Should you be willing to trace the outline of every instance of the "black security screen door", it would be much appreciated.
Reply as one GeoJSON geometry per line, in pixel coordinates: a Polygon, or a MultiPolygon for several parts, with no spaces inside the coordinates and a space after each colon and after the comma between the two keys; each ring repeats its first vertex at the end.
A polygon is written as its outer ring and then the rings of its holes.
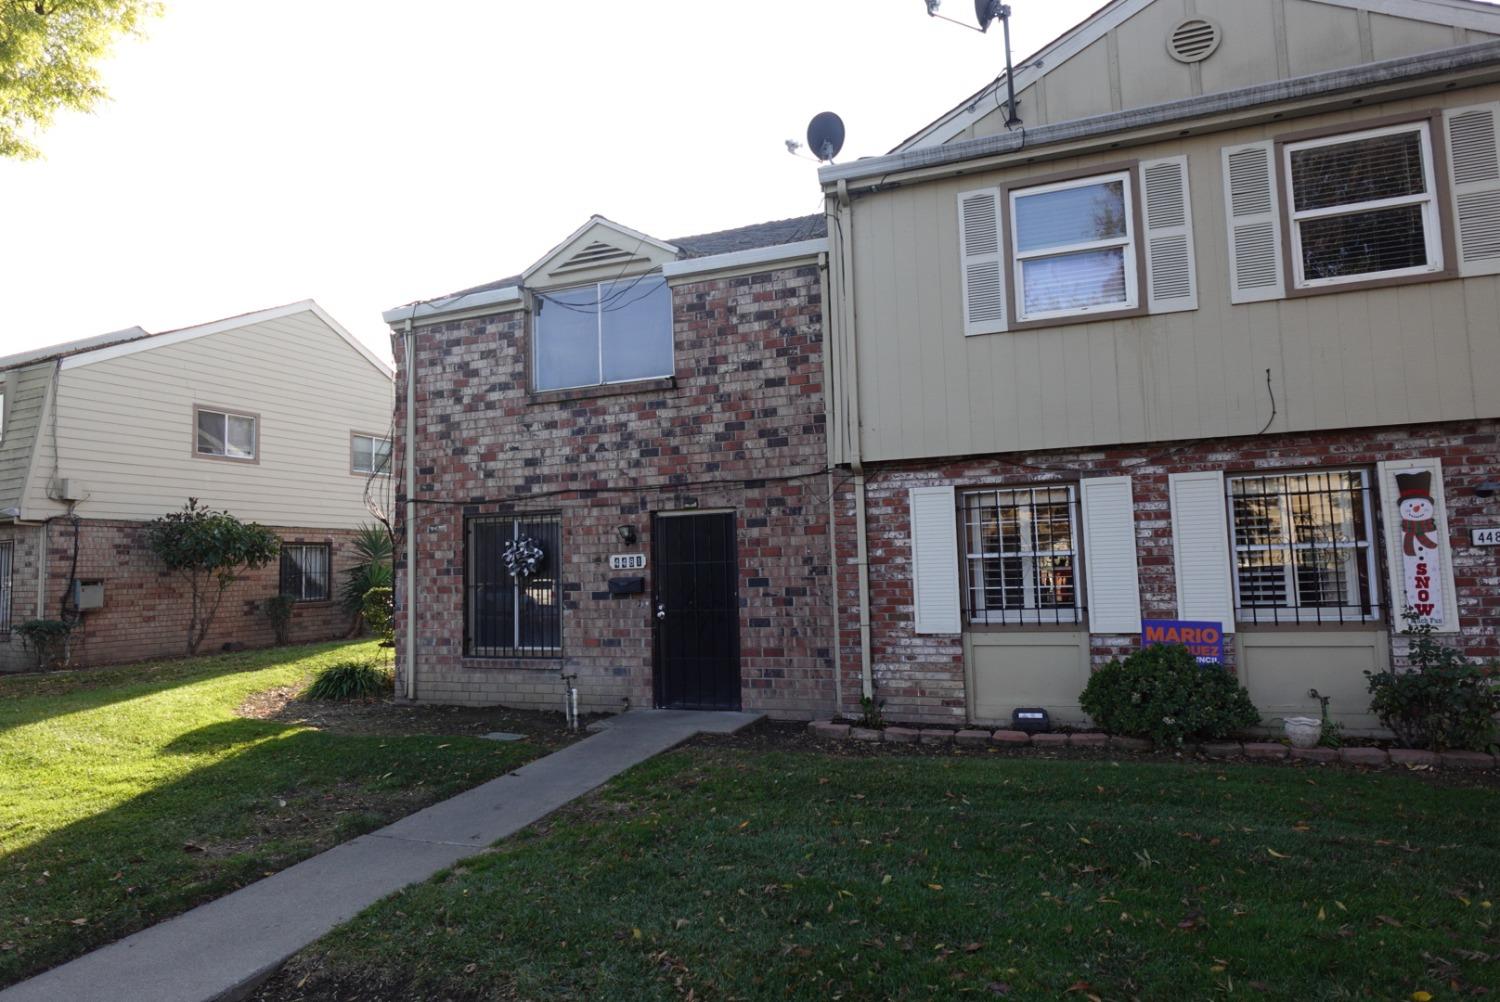
{"type": "Polygon", "coordinates": [[[657,516],[653,521],[655,595],[652,609],[654,621],[655,693],[659,707],[734,710],[740,708],[738,574],[734,513],[713,513],[681,516],[657,516]]]}

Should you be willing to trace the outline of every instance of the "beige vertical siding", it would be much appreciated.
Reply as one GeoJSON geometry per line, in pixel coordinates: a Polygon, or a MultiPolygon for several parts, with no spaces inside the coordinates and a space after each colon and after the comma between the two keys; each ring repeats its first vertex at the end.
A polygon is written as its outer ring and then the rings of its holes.
{"type": "Polygon", "coordinates": [[[150,519],[181,506],[189,495],[265,524],[349,529],[371,519],[362,500],[366,477],[350,474],[350,432],[387,434],[392,420],[393,382],[312,313],[308,312],[62,370],[57,391],[58,457],[44,437],[26,499],[27,515],[57,513],[63,507],[46,496],[53,475],[84,481],[89,495],[77,513],[95,519],[150,519]],[[241,463],[199,457],[194,453],[194,405],[259,414],[259,462],[241,463]]]}
{"type": "Polygon", "coordinates": [[[1370,117],[1500,100],[1500,85],[1447,94],[1198,137],[1165,144],[900,187],[855,197],[852,206],[854,280],[864,459],[878,460],[1254,434],[1272,417],[1266,370],[1270,369],[1276,401],[1275,431],[1313,430],[1500,416],[1500,278],[1450,280],[1236,306],[1230,304],[1220,149],[1224,146],[1323,125],[1356,127],[1370,117]],[[1188,154],[1200,307],[1190,312],[964,337],[960,310],[955,196],[961,191],[1101,162],[1188,154]]]}
{"type": "Polygon", "coordinates": [[[55,363],[46,363],[0,373],[0,388],[4,393],[4,429],[0,444],[0,509],[19,506],[43,418],[47,394],[55,363]]]}

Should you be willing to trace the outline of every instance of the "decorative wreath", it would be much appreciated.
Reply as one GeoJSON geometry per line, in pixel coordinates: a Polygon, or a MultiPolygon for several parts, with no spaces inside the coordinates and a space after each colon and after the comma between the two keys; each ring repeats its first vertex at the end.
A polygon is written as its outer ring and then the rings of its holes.
{"type": "Polygon", "coordinates": [[[544,552],[536,541],[526,536],[521,536],[507,544],[502,554],[502,559],[509,573],[518,581],[522,581],[534,574],[544,558],[544,552]]]}

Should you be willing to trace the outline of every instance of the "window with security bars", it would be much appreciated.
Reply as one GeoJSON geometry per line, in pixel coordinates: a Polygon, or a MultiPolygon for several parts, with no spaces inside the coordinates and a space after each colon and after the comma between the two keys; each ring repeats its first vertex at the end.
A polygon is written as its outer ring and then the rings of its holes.
{"type": "Polygon", "coordinates": [[[1361,469],[1302,473],[1235,476],[1228,478],[1229,512],[1234,552],[1237,619],[1245,623],[1356,622],[1378,618],[1377,582],[1372,534],[1372,506],[1368,472],[1361,469]]]}
{"type": "Polygon", "coordinates": [[[1287,144],[1283,148],[1287,180],[1294,284],[1301,288],[1441,271],[1443,258],[1429,127],[1426,121],[1287,144]]]}
{"type": "Polygon", "coordinates": [[[561,630],[559,574],[562,567],[560,517],[530,515],[522,517],[492,516],[469,518],[466,529],[466,593],[465,654],[472,657],[518,658],[556,658],[561,656],[561,630]],[[524,559],[524,554],[541,552],[531,560],[524,559]],[[507,551],[513,555],[507,563],[507,551]]]}
{"type": "Polygon", "coordinates": [[[1080,623],[1083,610],[1078,578],[1078,507],[1074,486],[1057,486],[964,492],[959,501],[965,560],[965,613],[972,624],[1080,623]]]}
{"type": "Polygon", "coordinates": [[[12,621],[12,578],[14,551],[13,541],[0,542],[0,638],[9,637],[12,621]]]}
{"type": "Polygon", "coordinates": [[[331,597],[331,544],[291,544],[283,543],[280,552],[280,593],[297,601],[328,601],[331,597]]]}

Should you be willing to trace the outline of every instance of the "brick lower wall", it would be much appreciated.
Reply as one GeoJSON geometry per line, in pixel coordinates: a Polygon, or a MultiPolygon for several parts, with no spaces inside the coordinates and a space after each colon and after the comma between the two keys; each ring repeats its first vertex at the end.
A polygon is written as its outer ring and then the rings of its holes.
{"type": "MultiPolygon", "coordinates": [[[[86,612],[72,642],[72,664],[83,667],[186,654],[190,603],[187,582],[162,566],[146,545],[144,522],[83,520],[76,524],[77,579],[104,581],[104,607],[86,612]]],[[[274,644],[274,635],[260,603],[279,591],[279,563],[273,560],[267,567],[245,573],[227,590],[212,628],[199,648],[199,653],[217,652],[227,644],[260,647],[274,644]]],[[[354,531],[272,526],[282,541],[331,544],[334,601],[296,605],[293,615],[291,641],[306,642],[333,639],[346,634],[351,622],[336,600],[344,570],[354,564],[354,531]]],[[[74,561],[75,525],[59,519],[45,527],[47,571],[44,599],[44,617],[59,618],[74,561]]],[[[19,563],[15,591],[20,621],[35,616],[35,562],[20,570],[19,563]]],[[[8,671],[35,667],[35,657],[20,650],[19,638],[12,640],[4,666],[8,671]]]]}
{"type": "MultiPolygon", "coordinates": [[[[0,543],[9,543],[13,548],[9,617],[11,626],[37,617],[37,574],[42,546],[43,527],[28,525],[2,525],[0,529],[0,543]]],[[[0,635],[0,673],[27,670],[35,667],[36,659],[32,653],[24,649],[20,637],[12,631],[0,635]]]]}
{"type": "MultiPolygon", "coordinates": [[[[1060,451],[956,459],[937,463],[886,464],[866,469],[873,667],[876,690],[893,719],[953,723],[967,716],[962,637],[914,634],[908,488],[927,485],[970,487],[1021,486],[1127,474],[1132,477],[1142,614],[1146,618],[1177,618],[1168,476],[1175,473],[1218,470],[1228,473],[1374,465],[1379,462],[1430,456],[1441,458],[1461,632],[1451,640],[1473,658],[1500,658],[1500,549],[1469,546],[1470,528],[1500,524],[1500,496],[1483,499],[1474,494],[1480,482],[1500,480],[1500,422],[1492,420],[1153,445],[1144,447],[1060,451]]],[[[841,687],[845,712],[855,712],[861,686],[853,486],[847,480],[838,493],[841,687]]],[[[1090,635],[1091,658],[1096,665],[1139,648],[1139,637],[1090,635]]],[[[1378,578],[1386,622],[1390,615],[1383,535],[1376,534],[1378,578]]],[[[1397,637],[1393,656],[1399,661],[1404,645],[1397,637]]],[[[1233,647],[1225,651],[1233,668],[1233,647]]]]}

